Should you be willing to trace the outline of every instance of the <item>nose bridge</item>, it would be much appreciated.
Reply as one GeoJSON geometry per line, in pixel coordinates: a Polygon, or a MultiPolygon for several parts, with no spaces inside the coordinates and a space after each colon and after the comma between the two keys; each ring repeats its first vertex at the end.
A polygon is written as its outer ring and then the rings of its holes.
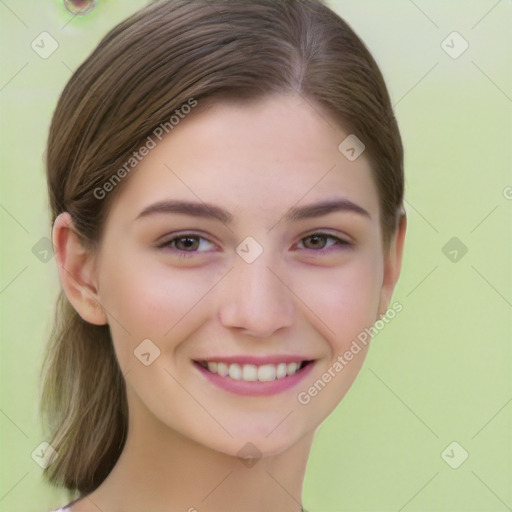
{"type": "Polygon", "coordinates": [[[285,276],[280,275],[282,267],[277,264],[277,258],[274,258],[270,251],[263,250],[255,259],[247,256],[255,247],[250,247],[246,253],[241,252],[248,247],[240,244],[237,255],[234,261],[234,267],[225,283],[219,310],[219,317],[224,326],[242,328],[258,337],[269,337],[276,330],[292,324],[294,311],[293,295],[286,285],[285,276]]]}

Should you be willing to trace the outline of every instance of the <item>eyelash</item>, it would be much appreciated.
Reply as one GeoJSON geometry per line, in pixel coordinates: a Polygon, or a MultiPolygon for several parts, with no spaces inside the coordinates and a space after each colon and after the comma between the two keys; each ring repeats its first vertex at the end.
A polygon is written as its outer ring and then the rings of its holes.
{"type": "MultiPolygon", "coordinates": [[[[183,233],[168,240],[158,246],[159,249],[170,250],[177,256],[181,258],[188,258],[193,257],[197,254],[202,254],[198,251],[185,251],[174,248],[170,246],[175,242],[187,238],[201,239],[206,240],[211,243],[208,239],[197,233],[190,232],[192,233],[183,233]]],[[[316,236],[325,237],[325,238],[334,240],[336,242],[329,249],[306,249],[307,251],[311,251],[315,253],[325,253],[330,252],[330,249],[334,246],[339,246],[340,250],[353,244],[328,233],[319,231],[320,232],[314,232],[302,238],[301,242],[306,239],[316,236]]]]}

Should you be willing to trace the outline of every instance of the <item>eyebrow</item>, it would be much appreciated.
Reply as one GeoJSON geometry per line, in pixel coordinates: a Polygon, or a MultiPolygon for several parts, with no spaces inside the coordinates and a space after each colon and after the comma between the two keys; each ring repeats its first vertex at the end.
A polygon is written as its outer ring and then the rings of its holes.
{"type": "MultiPolygon", "coordinates": [[[[215,218],[225,224],[232,224],[234,217],[230,212],[216,205],[205,203],[200,203],[177,200],[166,200],[157,202],[147,207],[139,213],[136,220],[155,214],[182,214],[195,217],[210,218],[215,218]]],[[[283,218],[286,221],[297,221],[305,219],[315,218],[336,212],[349,212],[358,214],[371,219],[370,213],[359,205],[347,199],[333,199],[312,204],[306,206],[290,208],[283,218]]]]}

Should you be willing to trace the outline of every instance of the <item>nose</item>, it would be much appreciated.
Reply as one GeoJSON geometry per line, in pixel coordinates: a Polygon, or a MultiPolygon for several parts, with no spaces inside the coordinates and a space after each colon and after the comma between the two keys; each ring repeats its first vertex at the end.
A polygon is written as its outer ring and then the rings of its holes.
{"type": "Polygon", "coordinates": [[[245,334],[260,338],[269,338],[278,330],[292,325],[295,313],[294,296],[282,272],[274,270],[275,265],[266,256],[264,251],[254,262],[248,263],[241,258],[236,258],[233,269],[223,281],[222,286],[221,301],[218,312],[220,323],[227,328],[235,328],[243,330],[245,334]]]}

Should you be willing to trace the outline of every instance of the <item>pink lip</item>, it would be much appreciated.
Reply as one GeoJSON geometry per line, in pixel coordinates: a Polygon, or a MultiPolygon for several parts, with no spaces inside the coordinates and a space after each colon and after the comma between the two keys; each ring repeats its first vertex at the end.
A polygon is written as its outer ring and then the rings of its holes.
{"type": "MultiPolygon", "coordinates": [[[[194,366],[211,382],[220,388],[233,393],[246,396],[265,396],[277,394],[294,387],[310,373],[314,365],[314,361],[312,361],[293,375],[267,382],[260,382],[258,381],[250,382],[239,380],[235,380],[228,377],[223,377],[209,371],[198,363],[194,361],[194,366]]],[[[247,361],[253,358],[241,358],[237,360],[229,362],[247,361]]],[[[219,361],[228,362],[227,359],[233,359],[231,358],[216,360],[219,361]]],[[[279,362],[285,362],[283,358],[276,360],[279,362]]],[[[266,362],[270,364],[269,358],[265,358],[266,362]]],[[[296,358],[291,362],[299,361],[296,358]]],[[[254,364],[249,361],[247,364],[254,364]]],[[[258,361],[263,358],[257,358],[258,361]]],[[[307,359],[301,359],[302,362],[307,359]]]]}
{"type": "Polygon", "coordinates": [[[298,363],[305,361],[311,361],[315,358],[305,356],[287,355],[268,356],[264,357],[256,356],[222,356],[208,357],[204,359],[198,359],[195,361],[214,362],[224,362],[230,364],[237,363],[242,365],[245,364],[253,364],[259,366],[266,364],[273,364],[297,362],[298,363]]]}

